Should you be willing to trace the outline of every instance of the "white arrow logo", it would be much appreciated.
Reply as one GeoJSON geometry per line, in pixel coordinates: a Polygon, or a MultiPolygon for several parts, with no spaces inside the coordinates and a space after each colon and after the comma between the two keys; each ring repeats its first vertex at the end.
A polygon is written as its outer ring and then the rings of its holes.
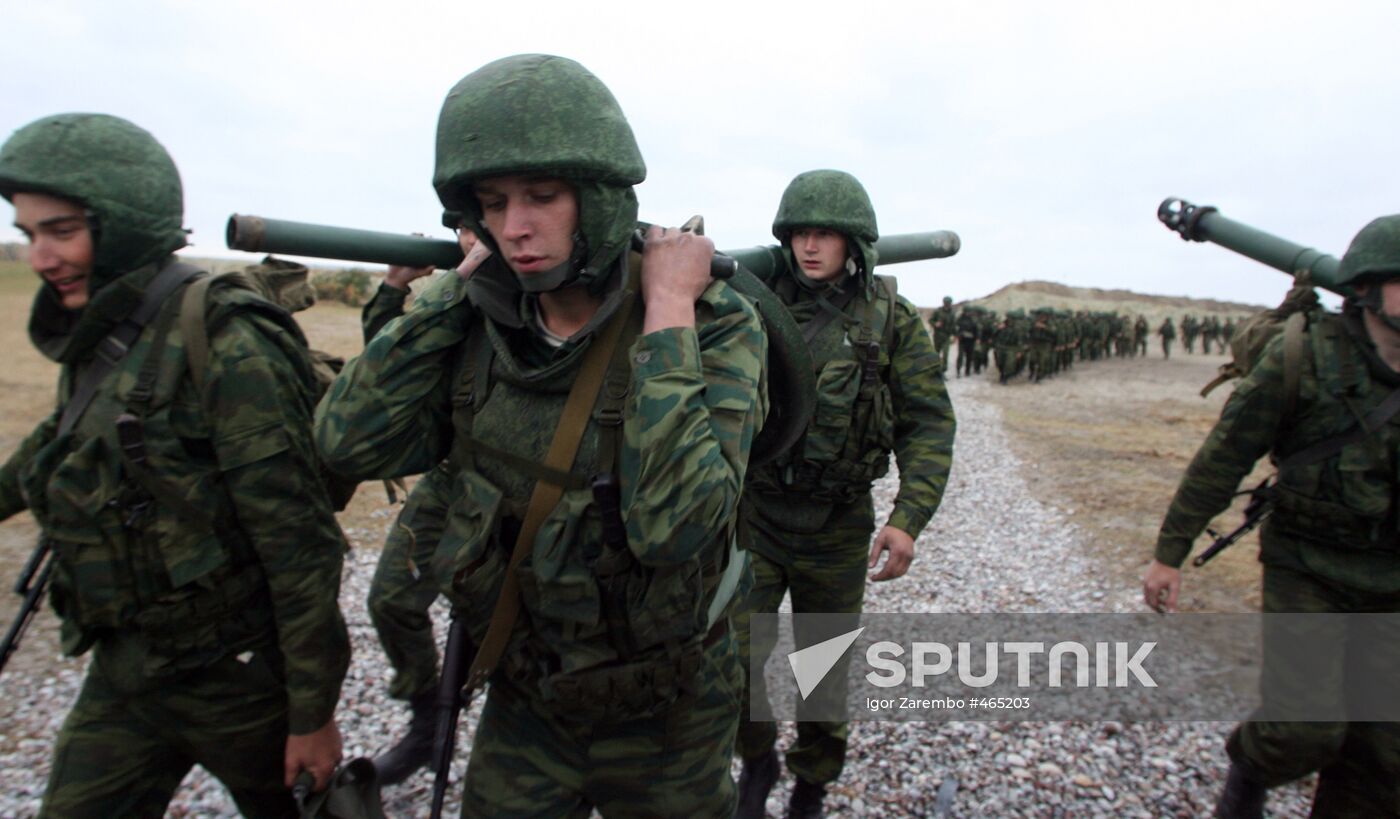
{"type": "Polygon", "coordinates": [[[861,627],[855,630],[793,652],[787,657],[801,696],[804,701],[850,648],[865,628],[861,627]]]}

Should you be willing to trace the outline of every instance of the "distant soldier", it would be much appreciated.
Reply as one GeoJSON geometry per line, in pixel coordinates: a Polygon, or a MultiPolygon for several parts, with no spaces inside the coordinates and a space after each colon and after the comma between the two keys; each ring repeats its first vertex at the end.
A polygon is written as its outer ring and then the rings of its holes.
{"type": "MultiPolygon", "coordinates": [[[[1301,355],[1291,358],[1287,333],[1276,336],[1232,393],[1215,426],[1185,472],[1160,529],[1154,557],[1142,583],[1146,604],[1159,610],[1175,611],[1181,588],[1180,569],[1201,531],[1230,504],[1241,481],[1266,454],[1278,465],[1273,511],[1260,532],[1264,613],[1400,613],[1400,508],[1400,429],[1393,400],[1400,385],[1400,217],[1377,218],[1359,232],[1340,261],[1336,283],[1354,288],[1340,315],[1310,312],[1301,355]]],[[[1225,744],[1232,764],[1214,816],[1262,818],[1267,790],[1320,770],[1311,816],[1321,817],[1393,817],[1400,813],[1400,722],[1294,722],[1250,720],[1239,725],[1225,744]]],[[[1391,618],[1367,618],[1368,634],[1348,634],[1309,659],[1307,668],[1262,689],[1265,705],[1288,714],[1303,704],[1336,706],[1368,681],[1393,680],[1400,671],[1400,630],[1391,618]]]]}
{"type": "Polygon", "coordinates": [[[996,311],[984,308],[979,313],[977,352],[974,369],[977,375],[990,366],[990,352],[998,324],[997,320],[996,311]]]}
{"type": "Polygon", "coordinates": [[[934,348],[941,360],[943,368],[946,374],[949,356],[949,349],[955,330],[957,313],[951,297],[945,296],[942,301],[942,305],[933,311],[931,322],[934,348]]]}
{"type": "Polygon", "coordinates": [[[1181,330],[1185,351],[1189,354],[1194,352],[1194,344],[1199,333],[1200,327],[1196,318],[1190,314],[1186,314],[1181,321],[1181,330]]]}
{"type": "Polygon", "coordinates": [[[1236,325],[1233,320],[1233,317],[1227,317],[1222,328],[1222,353],[1230,345],[1236,330],[1236,325]]]}
{"type": "Polygon", "coordinates": [[[192,310],[204,310],[208,362],[197,386],[181,318],[186,287],[202,273],[172,255],[186,245],[181,178],[167,151],[148,133],[122,118],[65,113],[20,128],[0,149],[0,193],[15,206],[15,223],[30,241],[29,262],[43,280],[30,317],[30,333],[43,353],[62,365],[59,406],[0,468],[0,520],[28,507],[54,550],[51,600],[61,619],[65,654],[93,653],[81,691],[59,732],[41,817],[160,817],[190,768],[198,763],[223,783],[246,816],[296,817],[290,786],[303,769],[324,789],[341,755],[341,739],[333,715],[349,660],[349,638],[337,601],[345,542],[317,467],[311,428],[317,382],[303,336],[288,312],[228,280],[215,279],[192,310]]]}
{"type": "Polygon", "coordinates": [[[1156,333],[1161,337],[1161,342],[1164,359],[1169,359],[1172,343],[1177,334],[1176,329],[1172,322],[1172,320],[1169,315],[1164,320],[1156,333]]]}
{"type": "Polygon", "coordinates": [[[955,371],[958,376],[971,375],[975,361],[977,343],[979,332],[978,314],[981,309],[973,305],[969,305],[964,308],[956,320],[956,331],[958,348],[955,371]]]}
{"type": "Polygon", "coordinates": [[[1052,317],[1050,308],[1036,308],[1032,313],[1032,320],[1028,335],[1029,344],[1028,363],[1028,375],[1033,383],[1037,383],[1053,374],[1056,340],[1056,333],[1051,321],[1052,317]]]}
{"type": "MultiPolygon", "coordinates": [[[[903,576],[914,557],[914,542],[940,504],[950,469],[955,421],[938,360],[914,305],[896,295],[891,280],[873,275],[877,229],[874,209],[862,185],[848,173],[823,169],[798,175],[784,192],[772,228],[790,262],[768,282],[810,337],[821,411],[793,450],[752,471],[744,491],[744,539],[753,559],[754,585],[737,623],[746,655],[763,658],[773,647],[749,644],[748,615],[775,612],[789,593],[793,612],[859,614],[869,570],[879,567],[869,579],[882,582],[903,576]],[[892,450],[899,468],[899,488],[889,520],[877,530],[871,487],[888,469],[892,450]],[[822,308],[821,301],[844,306],[839,317],[822,308]]],[[[787,815],[796,819],[821,816],[825,789],[843,770],[847,739],[846,723],[798,721],[796,742],[785,754],[786,767],[797,777],[787,815]]],[[[740,726],[737,749],[743,760],[738,819],[759,819],[779,772],[774,722],[745,720],[740,726]]],[[[742,688],[743,699],[766,696],[761,675],[742,688]]]]}
{"type": "Polygon", "coordinates": [[[1146,318],[1141,314],[1136,317],[1133,327],[1133,348],[1135,356],[1146,356],[1148,352],[1148,344],[1147,340],[1150,331],[1150,327],[1146,318]]]}
{"type": "Polygon", "coordinates": [[[1202,354],[1210,354],[1218,338],[1219,330],[1218,318],[1214,316],[1208,316],[1201,321],[1200,327],[1202,354]]]}

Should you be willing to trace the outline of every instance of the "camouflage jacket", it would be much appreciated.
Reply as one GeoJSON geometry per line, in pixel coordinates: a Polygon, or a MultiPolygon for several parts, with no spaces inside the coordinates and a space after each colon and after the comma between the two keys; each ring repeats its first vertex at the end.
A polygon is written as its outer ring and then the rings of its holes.
{"type": "MultiPolygon", "coordinates": [[[[828,322],[810,343],[818,376],[818,405],[804,437],[786,456],[755,470],[746,492],[746,503],[818,528],[832,510],[831,500],[814,495],[807,472],[840,481],[828,474],[832,460],[855,461],[873,459],[877,474],[884,474],[891,450],[896,456],[901,484],[888,524],[917,538],[939,507],[950,471],[955,427],[954,411],[943,380],[942,364],[918,311],[906,298],[895,296],[893,316],[885,315],[888,300],[880,282],[873,293],[863,289],[845,307],[846,318],[828,322]],[[862,360],[857,350],[868,300],[873,299],[878,325],[869,330],[879,344],[878,387],[883,396],[875,405],[882,418],[855,419],[862,360]],[[893,320],[892,333],[885,333],[886,323],[893,320]]],[[[788,272],[780,271],[769,282],[802,326],[820,314],[815,293],[795,283],[788,272]]],[[[867,494],[873,478],[868,473],[850,475],[847,500],[867,494]]],[[[819,485],[829,483],[821,477],[813,478],[819,485]]]]}
{"type": "Polygon", "coordinates": [[[363,336],[366,344],[386,325],[392,320],[403,314],[409,292],[382,283],[369,302],[363,307],[361,316],[363,336]]]}
{"type": "Polygon", "coordinates": [[[1315,314],[1300,374],[1294,417],[1283,418],[1283,334],[1267,345],[1258,364],[1239,383],[1209,436],[1187,469],[1161,528],[1156,549],[1156,560],[1177,567],[1188,557],[1194,541],[1213,517],[1227,508],[1234,492],[1259,458],[1269,453],[1281,465],[1276,510],[1261,530],[1261,561],[1296,568],[1352,588],[1378,592],[1400,591],[1400,547],[1396,504],[1400,443],[1400,418],[1392,418],[1384,427],[1318,464],[1287,466],[1288,456],[1348,431],[1400,385],[1400,377],[1380,362],[1354,308],[1345,316],[1315,314]]]}
{"type": "MultiPolygon", "coordinates": [[[[57,414],[39,426],[0,469],[0,517],[29,506],[53,543],[57,560],[51,598],[63,621],[64,651],[79,653],[94,645],[107,674],[131,689],[244,649],[274,643],[284,664],[291,733],[310,733],[331,719],[349,659],[348,637],[337,601],[345,542],[316,468],[311,433],[310,364],[295,324],[286,314],[247,291],[215,287],[211,294],[209,367],[205,395],[200,396],[188,376],[178,321],[171,321],[152,398],[143,423],[148,470],[171,491],[169,503],[132,478],[117,445],[114,417],[133,406],[131,393],[159,331],[160,317],[148,325],[69,435],[55,439],[57,414]],[[202,523],[176,508],[176,498],[209,515],[202,523]]],[[[75,374],[65,365],[60,391],[66,397],[75,374]]],[[[164,305],[167,312],[179,308],[179,292],[164,305]]]]}
{"type": "MultiPolygon", "coordinates": [[[[318,409],[317,440],[325,459],[337,470],[356,476],[391,477],[425,471],[450,455],[457,470],[456,502],[450,511],[435,566],[456,606],[468,609],[483,631],[495,599],[500,570],[514,543],[505,533],[521,519],[535,479],[504,459],[464,442],[475,440],[529,463],[542,464],[584,352],[598,334],[585,332],[552,351],[525,324],[506,326],[475,309],[459,276],[444,276],[416,296],[413,308],[383,329],[344,370],[318,409]],[[474,413],[454,412],[481,374],[468,364],[483,342],[492,349],[488,394],[474,413]]],[[[697,304],[697,326],[642,334],[631,344],[617,465],[626,545],[639,564],[656,571],[701,563],[710,568],[727,553],[752,439],[766,413],[766,337],[753,305],[725,284],[714,283],[697,304]]],[[[577,562],[598,555],[603,532],[587,485],[568,489],[542,526],[520,575],[524,609],[515,634],[523,642],[554,653],[567,670],[588,663],[572,647],[610,624],[600,619],[597,584],[577,562]]],[[[602,434],[597,416],[590,417],[571,473],[586,477],[598,470],[602,434]]],[[[659,603],[641,603],[627,619],[641,618],[659,603]]],[[[608,649],[601,647],[591,662],[606,662],[608,649]]]]}
{"type": "Polygon", "coordinates": [[[957,313],[954,307],[940,307],[931,312],[930,322],[934,339],[940,346],[952,337],[957,319],[957,313]]]}

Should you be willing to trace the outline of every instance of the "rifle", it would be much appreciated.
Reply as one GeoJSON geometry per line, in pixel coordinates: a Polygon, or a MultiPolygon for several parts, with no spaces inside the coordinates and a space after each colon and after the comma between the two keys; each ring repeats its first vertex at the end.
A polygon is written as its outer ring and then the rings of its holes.
{"type": "Polygon", "coordinates": [[[1192,566],[1200,567],[1261,524],[1274,511],[1274,493],[1272,487],[1272,475],[1249,492],[1251,498],[1244,511],[1244,519],[1240,526],[1223,536],[1208,527],[1206,531],[1214,540],[1209,548],[1193,559],[1192,566]]]}
{"type": "Polygon", "coordinates": [[[32,619],[37,612],[50,578],[53,566],[50,542],[47,537],[41,535],[37,545],[22,570],[14,586],[14,592],[24,597],[19,611],[0,645],[0,674],[4,670],[12,654],[18,649],[20,642],[32,619]]]}
{"type": "Polygon", "coordinates": [[[455,749],[458,721],[461,709],[471,695],[463,690],[468,671],[473,663],[475,651],[466,624],[454,609],[452,613],[444,655],[442,676],[439,683],[436,701],[438,711],[432,768],[435,774],[430,817],[434,819],[441,819],[446,794],[450,784],[450,768],[455,749]]]}

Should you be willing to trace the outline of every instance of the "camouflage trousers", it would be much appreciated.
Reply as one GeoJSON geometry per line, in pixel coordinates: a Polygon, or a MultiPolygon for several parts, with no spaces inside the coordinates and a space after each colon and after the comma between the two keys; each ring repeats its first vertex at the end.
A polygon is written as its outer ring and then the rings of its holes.
{"type": "MultiPolygon", "coordinates": [[[[765,524],[757,514],[745,514],[744,538],[752,557],[754,585],[736,618],[744,669],[747,677],[751,657],[759,664],[765,661],[774,646],[750,644],[749,616],[754,613],[776,613],[785,595],[790,593],[793,613],[847,613],[858,615],[862,607],[874,521],[872,499],[868,493],[856,501],[836,507],[819,532],[808,534],[785,532],[765,524]]],[[[796,742],[785,754],[786,767],[806,782],[825,784],[838,778],[843,768],[848,736],[847,723],[798,720],[796,742]]],[[[776,722],[750,719],[751,698],[764,700],[757,707],[760,713],[767,712],[767,694],[762,676],[756,676],[745,686],[744,710],[739,729],[738,752],[744,760],[754,760],[773,748],[777,739],[776,722]]],[[[843,632],[838,623],[832,623],[833,634],[794,634],[800,646],[811,645],[843,632]]],[[[830,677],[844,679],[849,656],[831,672],[830,677]]]]}
{"type": "MultiPolygon", "coordinates": [[[[1274,722],[1250,721],[1241,724],[1230,737],[1226,745],[1231,759],[1268,787],[1280,785],[1320,770],[1312,817],[1400,816],[1400,722],[1274,722]]],[[[1265,692],[1268,703],[1338,702],[1351,683],[1370,678],[1393,678],[1400,669],[1400,632],[1358,638],[1352,646],[1340,641],[1330,656],[1316,657],[1316,673],[1297,687],[1278,686],[1265,692]]],[[[1264,612],[1400,612],[1400,594],[1369,594],[1332,585],[1313,575],[1285,567],[1265,565],[1263,585],[1264,612]]]]}
{"type": "Polygon", "coordinates": [[[960,337],[958,341],[958,349],[955,367],[957,375],[971,375],[977,358],[977,342],[971,339],[965,340],[960,337]]]}
{"type": "Polygon", "coordinates": [[[1172,343],[1172,339],[1163,338],[1161,343],[1164,360],[1169,359],[1172,343]]]}
{"type": "Polygon", "coordinates": [[[370,588],[367,606],[373,624],[394,672],[388,692],[392,698],[406,700],[435,686],[438,678],[438,653],[429,612],[440,591],[430,568],[432,557],[441,535],[450,499],[451,472],[441,465],[428,473],[413,487],[384,544],[370,588]]]}
{"type": "Polygon", "coordinates": [[[946,373],[949,363],[949,351],[951,344],[951,336],[942,338],[941,342],[936,336],[934,340],[935,351],[941,360],[942,364],[942,371],[946,373]]]}
{"type": "Polygon", "coordinates": [[[693,694],[687,694],[657,716],[610,723],[567,720],[542,706],[536,696],[497,675],[492,681],[473,742],[463,795],[462,817],[589,817],[595,808],[603,817],[708,817],[730,819],[738,800],[730,770],[743,681],[736,638],[730,629],[706,646],[693,694]]]}
{"type": "Polygon", "coordinates": [[[59,733],[52,768],[40,815],[57,819],[161,818],[176,789],[194,764],[202,765],[228,788],[241,813],[247,817],[297,817],[295,805],[282,779],[287,733],[287,700],[282,676],[266,649],[255,652],[246,664],[233,656],[159,686],[131,693],[119,689],[102,669],[99,656],[90,666],[77,701],[59,733]]]}

